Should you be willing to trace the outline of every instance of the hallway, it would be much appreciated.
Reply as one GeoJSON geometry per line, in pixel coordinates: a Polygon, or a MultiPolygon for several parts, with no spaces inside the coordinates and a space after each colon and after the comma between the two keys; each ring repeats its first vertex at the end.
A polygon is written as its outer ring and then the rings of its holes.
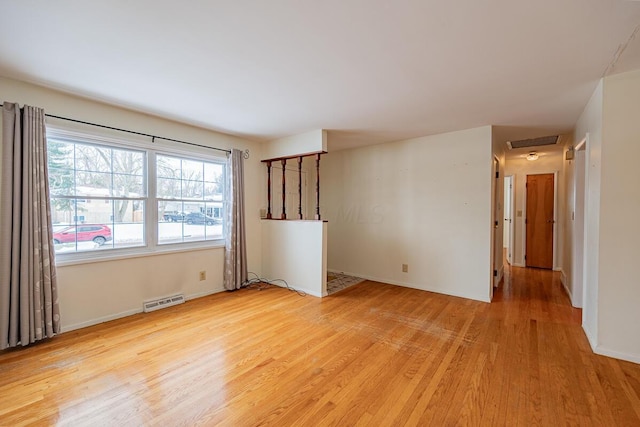
{"type": "Polygon", "coordinates": [[[542,269],[517,267],[510,267],[506,260],[504,280],[496,290],[491,308],[492,316],[501,319],[496,325],[496,342],[504,342],[507,347],[504,363],[500,364],[502,380],[501,393],[491,387],[489,401],[497,401],[514,410],[522,424],[531,425],[535,419],[543,425],[640,425],[640,365],[593,354],[581,325],[582,310],[572,307],[560,279],[560,273],[542,269]]]}

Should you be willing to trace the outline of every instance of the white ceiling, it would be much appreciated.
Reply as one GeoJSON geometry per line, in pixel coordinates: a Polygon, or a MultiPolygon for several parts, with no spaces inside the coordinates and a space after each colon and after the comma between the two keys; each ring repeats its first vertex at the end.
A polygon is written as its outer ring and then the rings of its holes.
{"type": "Polygon", "coordinates": [[[608,72],[621,72],[640,67],[640,34],[635,37],[640,21],[640,2],[621,0],[439,0],[270,0],[204,1],[112,0],[107,2],[69,1],[0,0],[0,75],[51,87],[137,110],[257,140],[264,140],[321,128],[328,129],[331,150],[493,124],[500,125],[505,139],[516,139],[570,131],[601,76],[608,72]]]}

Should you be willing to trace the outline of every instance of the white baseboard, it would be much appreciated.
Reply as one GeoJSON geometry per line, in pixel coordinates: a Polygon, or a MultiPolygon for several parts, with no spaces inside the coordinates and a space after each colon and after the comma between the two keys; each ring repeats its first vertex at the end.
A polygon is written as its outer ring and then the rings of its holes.
{"type": "Polygon", "coordinates": [[[420,287],[411,283],[393,280],[392,279],[380,278],[363,274],[339,270],[328,269],[327,272],[340,273],[372,281],[415,289],[442,294],[445,295],[457,297],[490,303],[489,294],[485,297],[477,297],[438,288],[426,287],[420,287]]]}
{"type": "Polygon", "coordinates": [[[515,263],[515,262],[510,265],[513,267],[522,267],[522,268],[526,267],[526,265],[518,263],[515,263]]]}
{"type": "Polygon", "coordinates": [[[191,294],[185,296],[185,300],[190,300],[194,299],[199,298],[217,293],[224,292],[225,290],[221,285],[220,287],[212,289],[202,292],[191,294]]]}
{"type": "Polygon", "coordinates": [[[586,327],[584,323],[582,325],[583,332],[584,331],[589,343],[591,347],[594,352],[597,347],[597,341],[595,335],[591,333],[591,331],[586,327]]]}
{"type": "Polygon", "coordinates": [[[605,348],[601,346],[597,346],[594,353],[604,356],[611,357],[617,359],[628,361],[633,363],[640,364],[640,355],[634,354],[630,354],[616,351],[605,348]]]}
{"type": "MultiPolygon", "coordinates": [[[[70,325],[62,326],[61,329],[61,333],[69,332],[75,330],[103,323],[143,312],[142,303],[141,303],[139,308],[133,309],[96,318],[70,325]]],[[[215,288],[215,289],[193,294],[186,295],[184,300],[190,300],[221,292],[223,292],[224,288],[215,288]]]]}
{"type": "Polygon", "coordinates": [[[574,300],[574,296],[571,291],[571,290],[568,285],[567,277],[563,269],[558,269],[561,273],[561,282],[564,289],[570,300],[572,307],[578,308],[582,308],[581,304],[576,303],[574,300]]]}
{"type": "Polygon", "coordinates": [[[498,271],[494,284],[494,287],[498,287],[499,283],[502,281],[504,274],[504,264],[503,264],[498,271]]]}
{"type": "Polygon", "coordinates": [[[640,355],[627,353],[609,349],[598,344],[597,340],[593,333],[586,328],[584,324],[582,326],[591,347],[592,351],[596,354],[622,360],[628,361],[633,363],[640,364],[640,355]]]}
{"type": "Polygon", "coordinates": [[[70,325],[62,326],[61,329],[61,333],[69,332],[75,330],[114,320],[143,312],[142,306],[139,308],[125,311],[96,318],[92,319],[82,322],[70,325]]]}
{"type": "Polygon", "coordinates": [[[564,289],[569,298],[573,306],[573,298],[572,294],[570,290],[566,284],[565,282],[562,282],[563,289],[564,289]]]}
{"type": "Polygon", "coordinates": [[[568,286],[567,282],[567,278],[565,272],[561,269],[560,268],[561,276],[561,283],[573,306],[573,296],[571,291],[568,286]]]}
{"type": "MultiPolygon", "coordinates": [[[[314,297],[323,298],[323,295],[314,291],[309,290],[289,285],[288,286],[288,288],[314,297]]],[[[272,284],[286,289],[287,287],[287,286],[278,282],[277,282],[272,283],[272,284]]]]}

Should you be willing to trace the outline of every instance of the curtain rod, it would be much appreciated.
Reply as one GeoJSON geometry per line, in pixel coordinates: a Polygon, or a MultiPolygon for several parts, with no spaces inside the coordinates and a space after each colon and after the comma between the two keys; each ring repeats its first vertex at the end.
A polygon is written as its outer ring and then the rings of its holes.
{"type": "MultiPolygon", "coordinates": [[[[48,117],[83,124],[103,128],[122,132],[129,133],[152,138],[152,143],[154,143],[155,139],[159,139],[198,147],[220,151],[230,154],[231,150],[208,146],[190,142],[149,134],[105,125],[64,117],[44,113],[46,117],[48,117]]],[[[0,107],[4,105],[3,103],[0,103],[0,107]]]]}

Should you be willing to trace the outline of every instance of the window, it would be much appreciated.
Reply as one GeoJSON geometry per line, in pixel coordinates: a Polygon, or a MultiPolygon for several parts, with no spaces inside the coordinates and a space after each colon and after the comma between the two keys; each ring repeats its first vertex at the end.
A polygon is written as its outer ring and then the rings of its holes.
{"type": "Polygon", "coordinates": [[[158,223],[158,244],[219,239],[222,239],[222,218],[220,214],[223,203],[223,193],[222,176],[224,168],[222,164],[158,154],[156,158],[158,215],[163,220],[158,223]]]}
{"type": "Polygon", "coordinates": [[[225,165],[221,159],[188,151],[165,151],[146,148],[136,143],[48,129],[48,157],[50,196],[52,215],[54,248],[60,259],[76,259],[93,258],[115,253],[148,252],[206,244],[210,246],[213,242],[223,238],[224,193],[223,188],[225,165]]]}
{"type": "Polygon", "coordinates": [[[53,238],[56,253],[74,252],[120,248],[145,245],[144,220],[144,210],[147,202],[145,169],[147,156],[144,151],[123,149],[51,138],[48,141],[48,153],[50,196],[54,229],[53,238]],[[95,200],[103,203],[89,203],[95,200]]]}

